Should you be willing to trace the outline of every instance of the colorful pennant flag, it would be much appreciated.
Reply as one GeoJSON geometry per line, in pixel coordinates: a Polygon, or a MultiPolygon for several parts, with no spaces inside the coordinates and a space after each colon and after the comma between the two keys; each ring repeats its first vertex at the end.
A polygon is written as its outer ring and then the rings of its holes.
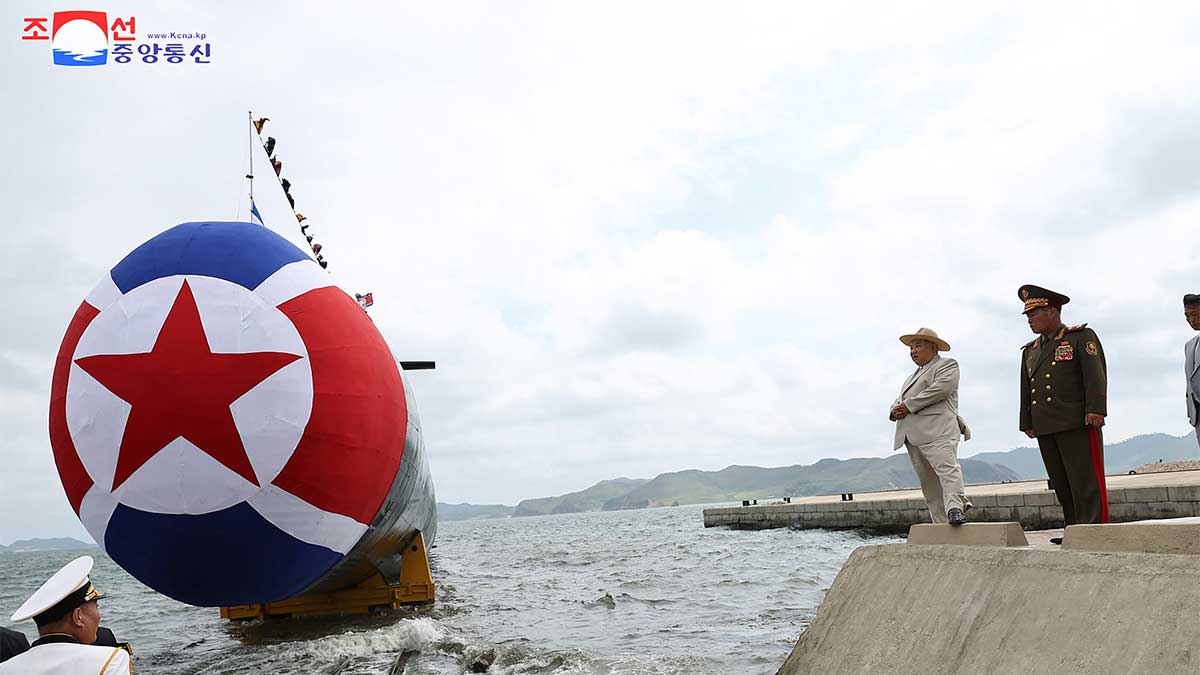
{"type": "MultiPolygon", "coordinates": [[[[281,175],[282,171],[282,162],[274,153],[277,144],[274,136],[268,136],[265,141],[261,141],[261,134],[264,127],[269,118],[265,117],[254,119],[251,114],[251,119],[255,130],[259,135],[263,148],[284,192],[285,197],[292,209],[302,235],[310,245],[321,268],[327,269],[328,263],[321,254],[323,248],[321,244],[313,243],[314,236],[308,233],[309,226],[304,215],[296,212],[295,197],[290,193],[291,181],[281,175]]],[[[251,217],[253,221],[265,226],[252,197],[251,202],[251,217]]],[[[251,166],[253,162],[253,153],[251,159],[251,166]]],[[[368,293],[366,298],[372,297],[368,293]]],[[[252,179],[251,175],[246,176],[252,179]]]]}

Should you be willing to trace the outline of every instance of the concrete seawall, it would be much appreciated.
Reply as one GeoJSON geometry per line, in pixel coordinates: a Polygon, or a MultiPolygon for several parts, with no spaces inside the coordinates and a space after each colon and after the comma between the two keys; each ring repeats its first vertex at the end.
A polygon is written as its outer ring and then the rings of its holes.
{"type": "Polygon", "coordinates": [[[830,589],[812,624],[802,635],[778,674],[835,673],[949,674],[954,673],[1198,673],[1200,665],[1200,556],[965,546],[900,544],[862,547],[853,553],[830,589]]]}
{"type": "MultiPolygon", "coordinates": [[[[906,532],[911,525],[930,521],[920,489],[855,494],[853,501],[842,501],[839,495],[793,498],[789,502],[704,509],[705,527],[725,526],[740,529],[763,529],[783,527],[845,529],[858,528],[889,532],[906,532]]],[[[1200,470],[1164,473],[1108,476],[1107,481],[1112,522],[1126,522],[1146,519],[1200,516],[1200,470]]],[[[1027,529],[1049,529],[1063,526],[1063,511],[1044,480],[995,484],[969,485],[966,492],[974,505],[968,515],[972,521],[1017,521],[1027,529]]]]}

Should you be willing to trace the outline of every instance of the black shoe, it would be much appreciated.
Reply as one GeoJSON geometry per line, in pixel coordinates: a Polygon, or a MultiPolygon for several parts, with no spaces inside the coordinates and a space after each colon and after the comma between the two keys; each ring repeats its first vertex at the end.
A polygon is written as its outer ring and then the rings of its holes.
{"type": "Polygon", "coordinates": [[[1064,538],[1060,537],[1051,537],[1049,540],[1051,544],[1057,545],[1061,545],[1064,538]]]}
{"type": "Polygon", "coordinates": [[[947,513],[948,523],[953,526],[958,526],[967,522],[967,519],[962,510],[958,508],[951,508],[947,513]]]}

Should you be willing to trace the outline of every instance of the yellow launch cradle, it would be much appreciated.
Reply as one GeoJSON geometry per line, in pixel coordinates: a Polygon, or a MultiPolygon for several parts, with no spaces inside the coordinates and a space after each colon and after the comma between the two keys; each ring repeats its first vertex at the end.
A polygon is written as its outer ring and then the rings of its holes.
{"type": "Polygon", "coordinates": [[[402,553],[399,584],[389,585],[379,572],[355,586],[334,592],[309,594],[270,603],[220,607],[221,618],[231,620],[263,620],[270,618],[366,613],[374,608],[383,607],[398,608],[403,605],[429,603],[434,601],[435,589],[431,574],[423,535],[419,532],[402,553]]]}

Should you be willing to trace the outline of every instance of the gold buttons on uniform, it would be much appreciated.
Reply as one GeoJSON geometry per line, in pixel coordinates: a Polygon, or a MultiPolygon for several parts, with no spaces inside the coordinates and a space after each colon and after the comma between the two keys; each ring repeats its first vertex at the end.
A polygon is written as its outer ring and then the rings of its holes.
{"type": "Polygon", "coordinates": [[[1045,376],[1047,379],[1051,378],[1051,374],[1050,373],[1046,373],[1045,376]]]}
{"type": "Polygon", "coordinates": [[[1051,364],[1052,368],[1054,365],[1055,367],[1057,363],[1056,361],[1052,361],[1051,364]]]}
{"type": "Polygon", "coordinates": [[[1037,402],[1036,400],[1035,400],[1031,402],[1031,405],[1036,406],[1037,402]]]}
{"type": "Polygon", "coordinates": [[[1051,390],[1051,385],[1047,384],[1046,386],[1046,390],[1051,390]]]}
{"type": "Polygon", "coordinates": [[[1046,400],[1047,402],[1051,402],[1052,401],[1052,397],[1047,397],[1046,400]]]}

